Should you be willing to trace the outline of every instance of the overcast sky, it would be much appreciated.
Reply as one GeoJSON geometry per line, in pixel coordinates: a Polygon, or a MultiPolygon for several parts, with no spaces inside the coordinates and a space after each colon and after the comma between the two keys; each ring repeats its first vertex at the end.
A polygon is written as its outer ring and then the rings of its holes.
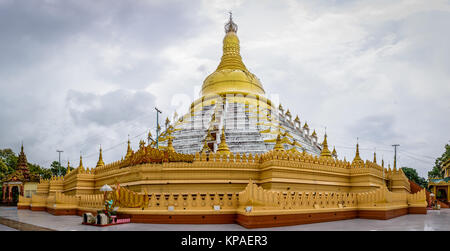
{"type": "Polygon", "coordinates": [[[336,146],[339,157],[353,160],[357,136],[363,158],[372,160],[375,147],[378,160],[384,157],[386,164],[393,161],[393,144],[399,144],[398,166],[414,167],[424,178],[450,139],[450,2],[437,0],[379,1],[210,1],[134,1],[30,0],[24,1],[0,0],[0,148],[11,148],[18,153],[22,140],[29,161],[47,167],[58,158],[57,149],[63,150],[62,161],[78,166],[80,151],[86,166],[95,166],[101,143],[105,162],[117,161],[125,154],[128,134],[135,149],[148,130],[155,127],[155,104],[163,111],[163,118],[187,111],[188,103],[197,96],[204,78],[217,68],[222,51],[223,27],[232,9],[241,43],[241,54],[248,69],[259,77],[268,95],[279,95],[281,104],[317,132],[321,142],[326,125],[330,147],[336,146]]]}

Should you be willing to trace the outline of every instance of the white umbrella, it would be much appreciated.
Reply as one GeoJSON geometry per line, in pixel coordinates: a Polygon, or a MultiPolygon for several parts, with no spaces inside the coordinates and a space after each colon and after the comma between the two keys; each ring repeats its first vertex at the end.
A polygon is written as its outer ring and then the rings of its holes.
{"type": "Polygon", "coordinates": [[[107,184],[103,185],[100,189],[100,191],[104,191],[104,192],[108,191],[112,191],[113,189],[108,185],[107,184]]]}

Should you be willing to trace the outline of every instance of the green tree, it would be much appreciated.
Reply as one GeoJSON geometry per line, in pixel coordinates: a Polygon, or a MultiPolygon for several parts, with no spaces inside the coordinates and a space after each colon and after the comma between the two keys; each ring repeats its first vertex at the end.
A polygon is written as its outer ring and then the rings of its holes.
{"type": "Polygon", "coordinates": [[[435,162],[435,166],[433,167],[431,171],[428,172],[428,178],[443,178],[443,175],[442,164],[449,159],[450,159],[450,145],[446,143],[445,147],[445,151],[442,155],[442,156],[437,158],[435,162]]]}
{"type": "Polygon", "coordinates": [[[46,168],[42,168],[41,171],[40,176],[44,179],[50,179],[52,177],[52,173],[51,169],[46,168]]]}
{"type": "Polygon", "coordinates": [[[65,168],[61,166],[59,162],[57,161],[53,161],[51,165],[50,164],[50,169],[53,176],[57,176],[61,175],[64,176],[66,172],[65,168]]]}
{"type": "Polygon", "coordinates": [[[3,162],[5,164],[9,167],[9,171],[12,172],[17,168],[18,157],[12,150],[8,148],[9,149],[4,149],[0,150],[0,158],[3,162]]]}
{"type": "Polygon", "coordinates": [[[401,169],[409,180],[413,181],[417,184],[424,188],[426,188],[428,187],[428,183],[426,179],[422,177],[419,176],[417,172],[414,168],[402,167],[401,169]]]}
{"type": "MultiPolygon", "coordinates": [[[[65,175],[67,171],[67,167],[64,167],[60,165],[58,161],[53,161],[50,168],[51,173],[53,176],[57,176],[59,175],[63,176],[65,175]]],[[[70,167],[71,172],[73,170],[75,169],[72,167],[70,167]]]]}

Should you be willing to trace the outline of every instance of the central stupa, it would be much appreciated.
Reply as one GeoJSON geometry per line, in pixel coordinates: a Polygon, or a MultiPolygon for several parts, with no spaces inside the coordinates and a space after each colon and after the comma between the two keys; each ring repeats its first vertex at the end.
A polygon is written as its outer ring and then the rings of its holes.
{"type": "Polygon", "coordinates": [[[302,126],[298,115],[294,120],[288,108],[285,112],[281,104],[277,106],[265,97],[265,91],[259,79],[247,69],[240,54],[240,43],[237,34],[238,26],[234,23],[230,13],[230,19],[225,25],[225,36],[223,40],[223,54],[217,69],[204,80],[201,92],[201,97],[191,104],[189,112],[182,117],[174,116],[174,123],[166,123],[167,129],[160,140],[162,147],[170,144],[177,152],[192,154],[199,152],[218,152],[223,154],[234,153],[244,153],[261,154],[273,149],[277,141],[286,151],[305,152],[320,156],[321,146],[318,142],[316,132],[311,133],[307,123],[302,126]]]}

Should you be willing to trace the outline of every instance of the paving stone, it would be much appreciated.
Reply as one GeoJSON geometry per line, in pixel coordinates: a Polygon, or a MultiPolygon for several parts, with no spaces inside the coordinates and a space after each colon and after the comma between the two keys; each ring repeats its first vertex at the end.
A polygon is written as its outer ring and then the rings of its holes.
{"type": "MultiPolygon", "coordinates": [[[[145,224],[133,223],[113,226],[103,227],[86,226],[81,224],[81,217],[77,216],[55,216],[45,212],[33,212],[29,210],[19,210],[13,207],[0,207],[0,218],[8,219],[37,227],[33,230],[49,230],[47,229],[70,231],[114,231],[118,230],[123,231],[175,231],[179,230],[186,231],[245,231],[247,229],[237,224],[207,224],[203,225],[189,224],[145,224]]],[[[251,229],[258,231],[320,231],[324,230],[339,231],[433,231],[450,231],[450,209],[442,209],[440,210],[430,210],[427,215],[420,215],[412,214],[403,216],[388,220],[355,219],[339,221],[310,224],[282,227],[251,229]]],[[[0,230],[8,230],[6,226],[0,225],[0,230]]]]}

